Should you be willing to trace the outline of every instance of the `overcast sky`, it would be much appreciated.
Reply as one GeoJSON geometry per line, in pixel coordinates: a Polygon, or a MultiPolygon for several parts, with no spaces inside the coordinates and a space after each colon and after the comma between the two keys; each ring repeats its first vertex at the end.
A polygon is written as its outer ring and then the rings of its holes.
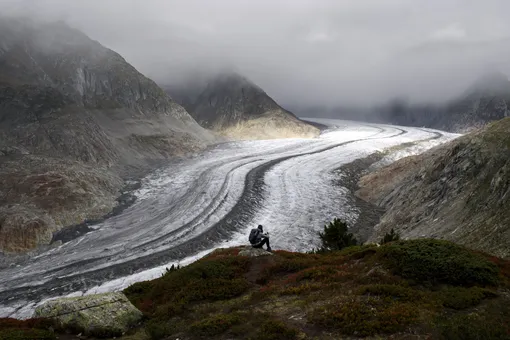
{"type": "Polygon", "coordinates": [[[138,69],[160,83],[179,83],[192,72],[224,66],[234,67],[262,87],[282,105],[367,105],[396,96],[404,96],[414,101],[440,101],[459,93],[482,72],[499,70],[508,74],[510,70],[510,1],[506,0],[25,0],[0,0],[0,12],[10,11],[51,19],[63,20],[121,54],[138,69]]]}

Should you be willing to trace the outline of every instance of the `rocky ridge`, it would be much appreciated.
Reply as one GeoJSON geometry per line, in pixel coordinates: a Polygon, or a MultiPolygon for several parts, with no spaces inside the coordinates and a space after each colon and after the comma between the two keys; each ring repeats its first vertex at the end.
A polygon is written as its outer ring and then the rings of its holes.
{"type": "Polygon", "coordinates": [[[370,173],[361,179],[358,196],[368,201],[386,209],[370,240],[376,241],[393,228],[405,238],[415,238],[430,237],[448,240],[502,257],[510,257],[510,162],[510,117],[494,122],[484,128],[463,136],[447,144],[435,148],[423,154],[402,159],[388,166],[370,173]]]}
{"type": "Polygon", "coordinates": [[[199,150],[216,139],[211,134],[198,125],[188,113],[151,80],[141,74],[118,54],[63,23],[44,23],[21,19],[0,17],[0,252],[15,252],[28,250],[49,242],[53,232],[69,225],[81,223],[85,220],[102,216],[113,208],[125,178],[139,175],[170,158],[199,150]]]}

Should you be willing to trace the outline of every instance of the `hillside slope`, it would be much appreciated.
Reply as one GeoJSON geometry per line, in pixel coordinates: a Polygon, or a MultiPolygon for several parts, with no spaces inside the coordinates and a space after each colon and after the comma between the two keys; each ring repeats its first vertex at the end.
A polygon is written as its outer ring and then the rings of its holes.
{"type": "MultiPolygon", "coordinates": [[[[0,339],[39,338],[48,339],[67,339],[68,333],[131,340],[188,339],[284,339],[289,340],[318,339],[509,339],[510,297],[510,262],[469,250],[447,241],[424,240],[392,242],[379,247],[372,245],[351,247],[335,252],[316,254],[307,254],[278,251],[272,253],[249,247],[218,249],[204,258],[183,268],[170,267],[161,278],[134,284],[123,291],[134,305],[144,312],[145,317],[142,324],[128,320],[122,309],[101,322],[94,318],[93,310],[99,315],[112,308],[112,304],[101,305],[101,310],[91,302],[106,298],[102,295],[89,296],[87,300],[92,305],[77,318],[38,319],[20,320],[0,318],[0,339]],[[133,328],[126,333],[110,322],[116,318],[120,325],[127,324],[133,328]],[[104,328],[90,327],[99,324],[104,328]]],[[[51,306],[58,306],[67,312],[82,304],[77,303],[80,298],[49,302],[50,315],[63,314],[51,306]]]]}
{"type": "Polygon", "coordinates": [[[144,329],[151,339],[179,338],[184,339],[335,339],[381,338],[402,339],[508,339],[510,329],[506,321],[510,316],[508,288],[509,272],[508,262],[472,252],[449,242],[428,240],[393,242],[380,247],[374,245],[347,248],[339,252],[320,254],[304,254],[281,251],[270,254],[258,250],[220,249],[199,261],[181,269],[171,270],[159,279],[135,284],[125,290],[127,297],[149,317],[144,329]]]}
{"type": "Polygon", "coordinates": [[[281,107],[259,87],[241,75],[229,72],[216,75],[203,83],[198,82],[184,88],[166,87],[169,94],[178,100],[202,126],[215,130],[228,137],[235,139],[262,139],[296,137],[310,138],[318,136],[320,130],[299,120],[296,116],[281,107]]]}
{"type": "Polygon", "coordinates": [[[372,241],[377,240],[392,228],[399,232],[404,238],[434,237],[448,240],[503,257],[510,257],[510,118],[505,118],[477,131],[461,137],[449,143],[431,150],[421,155],[405,158],[367,175],[361,179],[358,194],[361,198],[385,208],[386,212],[375,230],[372,241]]]}
{"type": "Polygon", "coordinates": [[[38,23],[23,19],[0,17],[0,251],[22,251],[50,242],[53,232],[67,226],[104,215],[113,208],[124,178],[137,175],[149,169],[154,163],[203,148],[214,138],[198,125],[188,113],[152,81],[141,74],[118,54],[62,23],[38,23]]]}

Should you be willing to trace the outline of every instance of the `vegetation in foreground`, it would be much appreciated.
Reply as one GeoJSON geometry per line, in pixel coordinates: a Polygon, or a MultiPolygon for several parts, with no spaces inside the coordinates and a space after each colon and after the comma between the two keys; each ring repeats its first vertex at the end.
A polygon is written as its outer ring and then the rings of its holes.
{"type": "MultiPolygon", "coordinates": [[[[144,327],[122,337],[130,340],[153,339],[327,339],[350,338],[435,339],[510,339],[510,262],[470,250],[446,241],[422,239],[407,241],[389,241],[381,246],[374,245],[352,246],[339,250],[306,254],[276,251],[273,256],[251,257],[238,256],[239,248],[221,249],[185,268],[172,268],[159,279],[134,284],[125,290],[125,294],[146,316],[144,327]]],[[[0,340],[37,339],[55,339],[51,324],[44,320],[21,321],[9,319],[0,319],[0,340]]]]}
{"type": "Polygon", "coordinates": [[[354,338],[371,337],[453,339],[510,339],[510,262],[476,253],[446,241],[424,239],[420,240],[390,242],[379,247],[375,245],[349,247],[339,251],[310,254],[276,251],[274,256],[252,258],[237,256],[239,249],[234,248],[215,251],[209,256],[187,267],[171,271],[156,280],[138,283],[128,288],[125,292],[132,302],[145,313],[148,319],[145,328],[148,337],[155,339],[331,339],[342,337],[354,338]]]}

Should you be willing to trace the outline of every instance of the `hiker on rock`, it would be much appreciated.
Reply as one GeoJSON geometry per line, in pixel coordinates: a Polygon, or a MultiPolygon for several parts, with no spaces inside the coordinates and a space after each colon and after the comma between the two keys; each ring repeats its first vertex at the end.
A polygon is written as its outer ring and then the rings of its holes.
{"type": "Polygon", "coordinates": [[[265,244],[267,247],[267,251],[271,251],[271,249],[269,241],[269,237],[268,233],[264,234],[262,225],[259,225],[258,228],[255,228],[251,230],[249,237],[249,241],[254,248],[262,248],[265,244]]]}

